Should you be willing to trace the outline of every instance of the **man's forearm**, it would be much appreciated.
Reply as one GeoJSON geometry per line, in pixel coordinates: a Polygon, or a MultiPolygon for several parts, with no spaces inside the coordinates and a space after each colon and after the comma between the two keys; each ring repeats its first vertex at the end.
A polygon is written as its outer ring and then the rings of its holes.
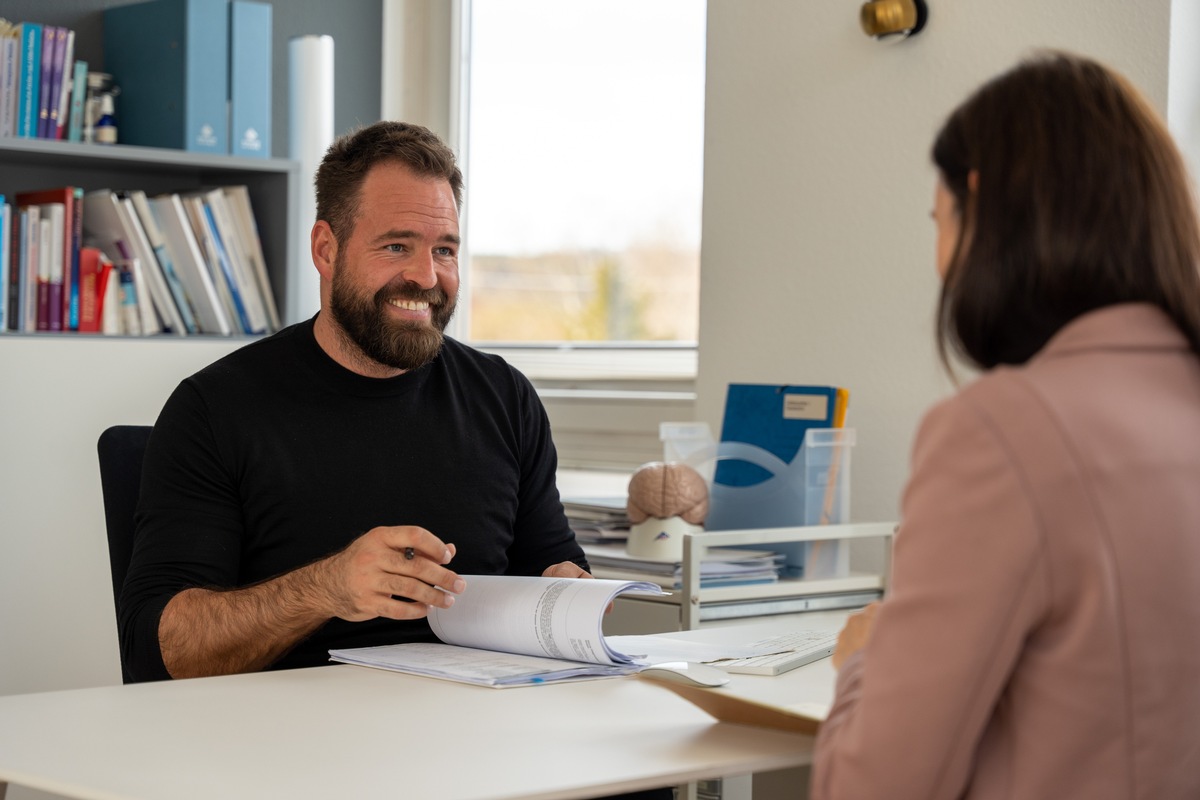
{"type": "Polygon", "coordinates": [[[160,621],[158,634],[164,665],[173,678],[196,677],[258,671],[271,665],[330,618],[315,573],[321,567],[319,562],[271,580],[245,588],[225,591],[194,588],[179,593],[165,607],[160,621]]]}
{"type": "Polygon", "coordinates": [[[426,616],[430,605],[449,608],[466,583],[446,567],[457,551],[426,530],[415,526],[381,526],[368,531],[339,552],[274,579],[242,589],[223,591],[193,588],[182,591],[168,602],[161,616],[157,635],[164,665],[172,678],[228,674],[266,669],[332,617],[354,622],[382,617],[403,621],[426,616]]]}

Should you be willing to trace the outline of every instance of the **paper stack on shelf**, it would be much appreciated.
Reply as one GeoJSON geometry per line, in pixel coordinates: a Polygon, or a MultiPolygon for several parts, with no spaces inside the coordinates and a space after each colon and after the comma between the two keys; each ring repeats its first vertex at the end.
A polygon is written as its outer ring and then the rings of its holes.
{"type": "Polygon", "coordinates": [[[623,542],[628,539],[630,524],[626,509],[626,497],[622,496],[588,497],[569,497],[561,499],[570,525],[580,543],[605,541],[612,542],[623,542]]]}
{"type": "MultiPolygon", "coordinates": [[[[772,551],[732,548],[710,548],[701,565],[701,588],[776,583],[783,565],[783,555],[772,551]]],[[[664,562],[639,559],[628,555],[622,543],[580,542],[594,574],[598,577],[618,579],[651,581],[665,588],[678,589],[682,584],[682,564],[678,562],[664,562]]]]}

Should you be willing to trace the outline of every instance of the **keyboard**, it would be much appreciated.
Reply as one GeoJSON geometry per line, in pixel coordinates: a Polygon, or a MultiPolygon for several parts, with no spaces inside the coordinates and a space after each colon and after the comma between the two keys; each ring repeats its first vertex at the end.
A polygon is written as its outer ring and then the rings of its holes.
{"type": "Polygon", "coordinates": [[[752,646],[765,652],[755,656],[717,660],[709,663],[727,672],[733,673],[767,675],[778,675],[820,659],[832,655],[838,639],[838,631],[797,630],[753,642],[752,646]]]}

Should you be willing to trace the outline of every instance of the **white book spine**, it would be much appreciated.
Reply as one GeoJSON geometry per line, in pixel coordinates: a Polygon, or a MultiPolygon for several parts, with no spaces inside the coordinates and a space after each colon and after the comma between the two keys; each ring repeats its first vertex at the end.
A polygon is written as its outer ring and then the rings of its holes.
{"type": "Polygon", "coordinates": [[[11,328],[11,321],[9,317],[10,285],[11,278],[10,265],[11,244],[10,239],[13,232],[11,221],[12,217],[12,206],[6,202],[0,205],[0,332],[5,332],[11,328]]]}
{"type": "Polygon", "coordinates": [[[220,188],[207,193],[204,199],[211,209],[216,228],[215,234],[220,237],[231,266],[241,296],[252,333],[262,333],[268,331],[268,322],[257,280],[252,274],[246,261],[245,248],[241,243],[232,219],[224,194],[220,188]]]}
{"type": "Polygon", "coordinates": [[[192,299],[198,323],[202,332],[228,336],[232,331],[229,318],[217,293],[212,277],[181,200],[177,194],[166,194],[153,198],[149,201],[156,216],[162,224],[162,233],[179,275],[192,299]]]}
{"type": "MultiPolygon", "coordinates": [[[[141,225],[131,199],[117,197],[116,201],[118,205],[118,211],[128,237],[132,242],[132,254],[139,260],[153,306],[173,334],[186,335],[186,328],[168,288],[160,266],[141,225]]],[[[139,296],[139,304],[143,300],[139,296]]]]}
{"type": "Polygon", "coordinates": [[[36,331],[37,319],[37,286],[40,261],[41,219],[39,206],[27,206],[26,211],[26,224],[24,229],[25,243],[25,262],[22,266],[23,273],[26,277],[23,296],[24,302],[24,312],[22,322],[22,331],[31,332],[36,331]]]}

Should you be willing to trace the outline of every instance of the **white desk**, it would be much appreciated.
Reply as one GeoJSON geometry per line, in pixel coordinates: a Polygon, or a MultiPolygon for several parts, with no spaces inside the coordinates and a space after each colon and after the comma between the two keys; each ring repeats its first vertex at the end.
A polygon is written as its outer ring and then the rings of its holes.
{"type": "MultiPolygon", "coordinates": [[[[498,800],[502,798],[579,798],[799,766],[810,762],[812,737],[717,722],[673,693],[635,677],[506,689],[480,687],[341,665],[300,670],[0,697],[0,780],[79,798],[114,800],[308,798],[438,798],[442,800],[498,800]]],[[[784,702],[828,699],[832,693],[832,672],[827,659],[776,678],[735,675],[728,689],[756,698],[784,702]]],[[[781,621],[676,634],[685,638],[718,637],[754,638],[781,630],[781,621]]],[[[812,621],[836,627],[845,614],[813,615],[812,621]]]]}

